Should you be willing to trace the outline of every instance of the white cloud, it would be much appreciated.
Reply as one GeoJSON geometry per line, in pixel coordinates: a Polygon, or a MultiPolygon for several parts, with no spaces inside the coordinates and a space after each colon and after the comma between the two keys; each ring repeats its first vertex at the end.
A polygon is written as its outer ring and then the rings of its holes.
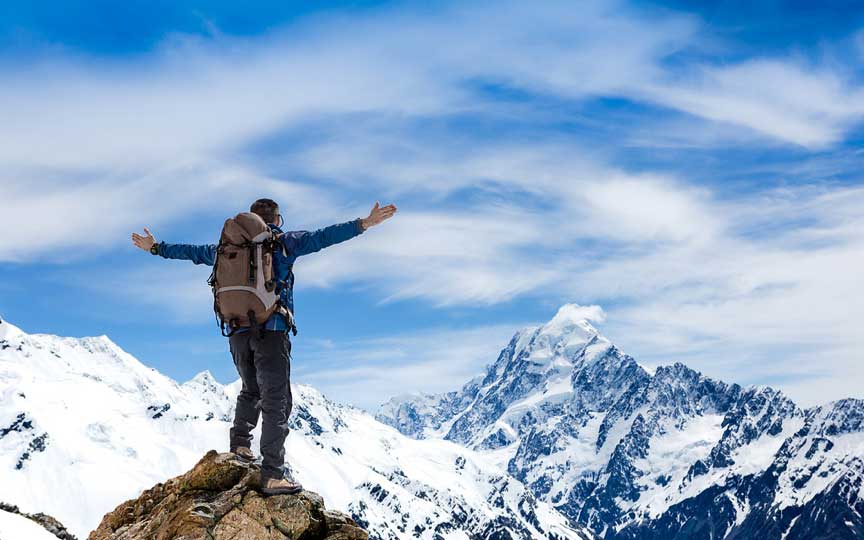
{"type": "MultiPolygon", "coordinates": [[[[58,172],[37,180],[18,177],[11,171],[1,172],[3,196],[0,200],[0,229],[17,232],[0,236],[0,260],[26,262],[35,259],[60,262],[116,248],[117,244],[130,245],[129,234],[148,226],[161,241],[160,232],[174,221],[204,212],[223,212],[226,216],[246,209],[250,202],[261,196],[270,196],[282,201],[284,213],[301,222],[314,222],[320,218],[333,219],[339,208],[332,195],[313,186],[266,177],[238,164],[227,164],[215,160],[211,162],[195,162],[147,171],[120,173],[104,173],[94,179],[76,175],[64,176],[58,172]]],[[[185,239],[177,238],[172,241],[182,243],[185,239]]],[[[211,237],[219,236],[217,229],[211,237]]]]}
{"type": "MultiPolygon", "coordinates": [[[[120,305],[155,307],[160,321],[183,325],[196,324],[209,319],[215,321],[212,293],[207,281],[211,268],[192,265],[187,262],[167,264],[160,259],[146,260],[142,254],[141,264],[134,269],[124,268],[102,268],[99,273],[90,272],[86,279],[76,278],[72,280],[70,285],[108,298],[119,300],[120,305]]],[[[140,318],[145,319],[153,316],[149,314],[140,318]]],[[[212,327],[218,333],[215,322],[212,327]]]]}
{"type": "Polygon", "coordinates": [[[148,62],[119,67],[114,63],[85,62],[65,57],[48,60],[34,68],[5,74],[5,83],[0,89],[0,113],[5,119],[0,134],[5,142],[0,149],[0,161],[24,167],[70,167],[151,165],[229,152],[255,137],[310,116],[368,110],[425,113],[434,112],[451,99],[451,91],[416,73],[418,69],[349,45],[343,39],[329,45],[322,35],[306,43],[282,36],[247,42],[228,38],[212,43],[189,40],[168,43],[148,62]],[[381,75],[390,76],[384,85],[381,75]]]}
{"type": "Polygon", "coordinates": [[[745,126],[763,134],[807,147],[818,148],[829,146],[842,138],[844,132],[864,118],[864,92],[827,67],[819,66],[806,67],[792,59],[758,59],[725,66],[702,66],[689,78],[677,77],[669,81],[653,83],[639,90],[652,100],[704,118],[745,126]]]}
{"type": "Polygon", "coordinates": [[[292,367],[296,381],[311,384],[327,394],[371,410],[396,393],[423,391],[428,392],[441,392],[454,390],[482,371],[496,356],[518,329],[529,325],[519,322],[511,324],[486,325],[469,328],[453,328],[441,327],[380,338],[372,338],[335,343],[298,341],[294,356],[298,359],[292,367]]]}
{"type": "Polygon", "coordinates": [[[583,196],[577,199],[579,205],[586,209],[585,218],[598,236],[612,237],[629,242],[640,241],[703,242],[714,239],[723,225],[719,219],[711,214],[709,196],[705,190],[700,190],[671,182],[668,178],[617,174],[603,180],[593,182],[585,188],[583,196]]]}
{"type": "Polygon", "coordinates": [[[546,268],[541,260],[520,256],[526,246],[539,246],[547,242],[545,221],[515,209],[501,209],[497,211],[479,210],[457,214],[406,211],[384,227],[368,231],[363,238],[298,261],[295,272],[304,285],[327,287],[336,281],[363,280],[380,289],[385,301],[420,297],[438,306],[468,303],[494,304],[537,289],[560,275],[554,268],[546,268]]]}

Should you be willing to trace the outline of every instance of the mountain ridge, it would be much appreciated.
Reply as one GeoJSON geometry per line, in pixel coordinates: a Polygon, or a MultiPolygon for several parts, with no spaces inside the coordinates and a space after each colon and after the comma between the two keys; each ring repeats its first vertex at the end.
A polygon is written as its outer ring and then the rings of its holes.
{"type": "MultiPolygon", "coordinates": [[[[774,540],[861,538],[864,527],[864,399],[844,398],[804,409],[770,386],[744,387],[709,378],[679,362],[649,370],[605,338],[592,324],[603,317],[600,310],[565,304],[548,324],[517,331],[488,369],[453,392],[390,400],[375,416],[331,401],[309,386],[293,385],[296,400],[287,451],[299,479],[324,495],[329,506],[346,512],[376,538],[523,538],[571,539],[755,538],[774,540]]],[[[208,448],[224,448],[238,384],[220,385],[206,369],[181,385],[139,362],[106,338],[68,338],[27,334],[3,323],[0,330],[0,470],[10,482],[0,483],[0,499],[58,516],[79,531],[133,491],[184,470],[208,448]],[[72,482],[63,487],[78,493],[65,508],[39,495],[39,487],[53,484],[61,467],[72,476],[85,473],[95,460],[118,476],[132,476],[117,485],[104,478],[84,492],[72,482]]]]}
{"type": "MultiPolygon", "coordinates": [[[[209,448],[225,452],[238,384],[221,385],[204,371],[181,385],[139,362],[108,340],[28,334],[0,323],[0,476],[0,498],[30,511],[49,511],[82,538],[97,525],[105,514],[123,500],[134,499],[144,489],[189,469],[209,448]],[[68,496],[54,497],[58,489],[68,496]]],[[[310,386],[291,385],[296,399],[286,451],[293,474],[308,488],[322,494],[330,507],[347,513],[376,539],[490,538],[590,540],[589,532],[570,526],[562,515],[537,499],[489,458],[447,441],[414,441],[356,408],[332,402],[310,386]]]]}
{"type": "MultiPolygon", "coordinates": [[[[593,326],[589,317],[602,320],[597,310],[565,304],[547,324],[518,331],[487,370],[453,392],[387,401],[375,417],[414,438],[444,438],[482,452],[503,455],[508,473],[577,524],[585,525],[603,538],[662,538],[682,534],[693,538],[763,532],[790,505],[802,513],[813,498],[844,482],[848,470],[850,486],[864,486],[859,466],[864,450],[860,417],[864,412],[864,401],[848,398],[803,410],[781,392],[768,386],[742,386],[709,378],[679,362],[649,370],[616,347],[593,326]],[[830,419],[846,415],[850,421],[832,429],[830,419]],[[712,519],[703,517],[716,504],[720,509],[712,519]],[[818,469],[821,476],[805,473],[809,468],[818,469]],[[764,493],[762,498],[751,496],[750,491],[764,493]],[[781,467],[786,460],[794,467],[781,467]]],[[[800,518],[779,533],[773,529],[768,538],[805,538],[820,525],[800,518]]],[[[838,530],[832,538],[854,538],[862,523],[858,515],[843,532],[838,530]]],[[[855,508],[864,494],[861,487],[850,504],[840,503],[835,495],[824,505],[855,508]]]]}

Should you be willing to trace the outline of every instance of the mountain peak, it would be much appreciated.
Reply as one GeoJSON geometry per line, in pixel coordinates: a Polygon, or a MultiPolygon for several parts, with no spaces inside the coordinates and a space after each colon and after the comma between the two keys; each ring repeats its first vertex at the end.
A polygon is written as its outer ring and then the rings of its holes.
{"type": "Polygon", "coordinates": [[[570,361],[584,351],[585,358],[592,358],[612,345],[591,322],[604,322],[605,316],[603,309],[596,305],[586,306],[570,303],[561,306],[553,318],[532,332],[529,340],[520,339],[515,347],[521,351],[529,351],[528,355],[533,363],[544,363],[559,357],[570,361]]]}
{"type": "Polygon", "coordinates": [[[0,340],[7,339],[18,336],[23,335],[23,331],[19,328],[13,325],[4,319],[0,318],[0,340]]]}
{"type": "Polygon", "coordinates": [[[207,368],[197,374],[185,384],[210,384],[216,381],[214,377],[211,372],[207,368]]]}
{"type": "Polygon", "coordinates": [[[590,322],[601,323],[605,321],[605,314],[601,307],[596,305],[584,306],[574,303],[567,303],[560,307],[553,318],[541,328],[543,333],[559,333],[571,332],[575,330],[580,329],[584,332],[595,335],[599,333],[597,329],[590,322]]]}

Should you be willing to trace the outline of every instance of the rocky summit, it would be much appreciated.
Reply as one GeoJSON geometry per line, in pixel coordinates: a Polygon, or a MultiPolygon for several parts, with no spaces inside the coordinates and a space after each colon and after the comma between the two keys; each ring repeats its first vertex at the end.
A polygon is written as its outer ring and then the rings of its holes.
{"type": "Polygon", "coordinates": [[[105,516],[97,529],[90,534],[89,540],[295,540],[367,540],[368,534],[346,515],[325,509],[323,499],[315,493],[307,491],[294,495],[265,496],[258,491],[260,472],[257,465],[244,463],[229,453],[219,453],[211,450],[188,472],[143,492],[137,499],[127,501],[105,516]]]}

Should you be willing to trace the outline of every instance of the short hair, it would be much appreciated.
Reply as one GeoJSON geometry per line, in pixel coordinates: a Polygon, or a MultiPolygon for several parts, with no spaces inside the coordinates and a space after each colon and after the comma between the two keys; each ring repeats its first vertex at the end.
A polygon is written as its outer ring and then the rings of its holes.
{"type": "Polygon", "coordinates": [[[257,214],[268,224],[276,224],[279,213],[279,207],[277,203],[271,199],[267,198],[262,198],[255,201],[250,208],[250,212],[257,214]]]}

